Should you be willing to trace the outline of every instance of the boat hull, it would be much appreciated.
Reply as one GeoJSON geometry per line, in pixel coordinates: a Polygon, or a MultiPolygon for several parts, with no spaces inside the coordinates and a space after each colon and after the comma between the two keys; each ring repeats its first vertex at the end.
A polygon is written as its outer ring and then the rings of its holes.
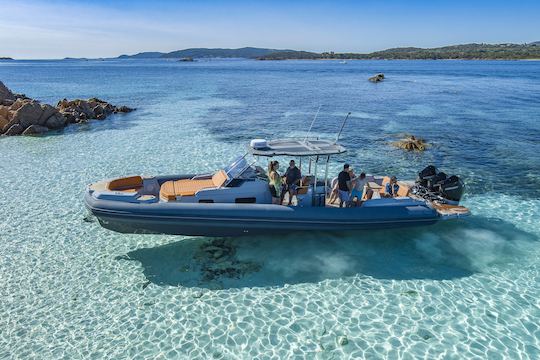
{"type": "Polygon", "coordinates": [[[384,199],[369,201],[356,208],[312,207],[294,207],[265,204],[241,204],[165,203],[161,202],[146,204],[129,203],[97,199],[88,192],[85,197],[87,207],[97,218],[103,227],[117,232],[128,233],[165,234],[198,236],[222,236],[269,235],[305,231],[348,231],[429,225],[438,221],[440,217],[435,210],[427,206],[424,202],[408,198],[398,199],[384,199]]]}

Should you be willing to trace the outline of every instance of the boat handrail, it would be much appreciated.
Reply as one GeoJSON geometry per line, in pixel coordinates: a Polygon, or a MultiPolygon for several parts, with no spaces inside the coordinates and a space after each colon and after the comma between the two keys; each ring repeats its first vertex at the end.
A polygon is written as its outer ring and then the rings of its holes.
{"type": "Polygon", "coordinates": [[[206,177],[210,177],[214,175],[214,173],[207,173],[205,174],[199,174],[192,177],[191,180],[194,180],[206,177]]]}

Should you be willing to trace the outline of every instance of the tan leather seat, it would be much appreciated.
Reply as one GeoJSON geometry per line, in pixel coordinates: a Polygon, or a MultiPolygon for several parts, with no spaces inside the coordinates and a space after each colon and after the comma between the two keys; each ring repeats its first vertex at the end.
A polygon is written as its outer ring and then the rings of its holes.
{"type": "Polygon", "coordinates": [[[386,189],[386,184],[390,182],[390,177],[386,176],[385,176],[381,184],[381,189],[380,187],[379,192],[381,196],[385,195],[386,189]]]}
{"type": "Polygon", "coordinates": [[[173,181],[168,181],[162,184],[160,191],[160,198],[166,201],[174,201],[179,196],[193,196],[200,190],[208,188],[218,188],[224,185],[228,178],[228,177],[224,170],[220,170],[213,175],[211,179],[185,179],[173,181]]]}
{"type": "Polygon", "coordinates": [[[110,181],[107,186],[107,189],[113,191],[135,192],[143,187],[143,180],[141,176],[133,176],[129,177],[121,178],[110,181]]]}
{"type": "Polygon", "coordinates": [[[408,196],[410,192],[410,187],[405,184],[401,183],[398,181],[399,188],[397,194],[400,197],[406,197],[408,196]]]}

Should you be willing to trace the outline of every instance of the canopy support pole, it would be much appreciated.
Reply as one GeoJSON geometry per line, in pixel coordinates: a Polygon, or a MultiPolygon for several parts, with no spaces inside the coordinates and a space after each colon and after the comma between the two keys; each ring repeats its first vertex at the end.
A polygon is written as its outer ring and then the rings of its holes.
{"type": "Polygon", "coordinates": [[[315,197],[316,198],[318,198],[317,191],[317,165],[319,157],[320,156],[316,156],[314,164],[314,181],[313,188],[312,203],[313,205],[315,197]]]}
{"type": "MultiPolygon", "coordinates": [[[[325,194],[325,198],[328,191],[328,168],[330,156],[327,156],[325,167],[325,176],[324,180],[325,194]]],[[[326,198],[325,201],[326,203],[326,198]]]]}

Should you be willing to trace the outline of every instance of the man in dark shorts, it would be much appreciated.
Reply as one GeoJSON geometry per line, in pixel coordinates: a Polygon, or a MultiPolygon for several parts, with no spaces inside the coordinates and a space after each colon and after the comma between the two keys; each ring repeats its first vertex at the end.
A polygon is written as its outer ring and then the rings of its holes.
{"type": "Polygon", "coordinates": [[[350,199],[350,192],[352,188],[350,172],[350,164],[345,164],[342,171],[338,174],[338,190],[340,202],[340,207],[342,207],[344,203],[348,202],[350,199]]]}
{"type": "Polygon", "coordinates": [[[295,164],[295,160],[291,160],[287,169],[284,175],[285,179],[285,190],[282,194],[282,203],[286,191],[289,195],[288,199],[288,206],[292,205],[292,200],[293,196],[297,193],[298,183],[302,177],[301,172],[295,164]]]}

